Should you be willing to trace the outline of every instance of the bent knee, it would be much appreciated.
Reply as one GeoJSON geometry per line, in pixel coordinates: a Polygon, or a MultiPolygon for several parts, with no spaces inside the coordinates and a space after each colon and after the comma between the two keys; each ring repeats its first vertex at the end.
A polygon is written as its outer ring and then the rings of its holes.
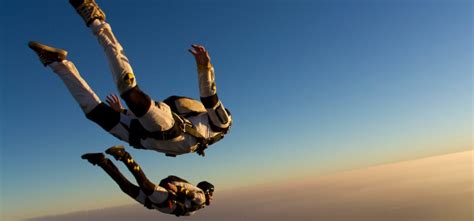
{"type": "Polygon", "coordinates": [[[120,113],[115,111],[110,107],[102,102],[100,104],[96,106],[93,110],[86,114],[86,117],[90,120],[94,122],[104,129],[104,130],[109,131],[115,127],[120,121],[120,113]]]}
{"type": "Polygon", "coordinates": [[[140,117],[146,114],[153,105],[151,104],[153,103],[150,97],[146,94],[137,86],[136,86],[121,94],[122,98],[135,116],[140,117]]]}

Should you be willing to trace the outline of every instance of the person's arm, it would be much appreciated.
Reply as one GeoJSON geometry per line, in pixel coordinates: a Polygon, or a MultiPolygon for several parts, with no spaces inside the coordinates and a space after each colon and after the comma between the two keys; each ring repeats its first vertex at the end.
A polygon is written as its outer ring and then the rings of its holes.
{"type": "Polygon", "coordinates": [[[178,191],[178,187],[176,185],[169,183],[167,183],[168,189],[169,190],[174,193],[177,193],[178,191]]]}
{"type": "Polygon", "coordinates": [[[197,64],[199,85],[200,97],[201,101],[207,110],[212,128],[211,129],[216,132],[220,132],[226,130],[230,126],[231,122],[231,117],[218,97],[216,88],[214,71],[209,54],[203,46],[197,45],[192,45],[192,49],[189,49],[189,51],[195,58],[197,64]]]}

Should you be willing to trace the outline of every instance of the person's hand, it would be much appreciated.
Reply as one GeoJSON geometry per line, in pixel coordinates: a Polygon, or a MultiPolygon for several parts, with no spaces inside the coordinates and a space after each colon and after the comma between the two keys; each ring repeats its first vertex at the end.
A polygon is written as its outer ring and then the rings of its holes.
{"type": "Polygon", "coordinates": [[[107,96],[106,99],[107,104],[114,110],[118,112],[121,112],[123,109],[123,107],[120,100],[118,96],[114,94],[111,94],[107,96]]]}
{"type": "Polygon", "coordinates": [[[192,49],[188,49],[188,50],[195,58],[197,65],[203,67],[209,67],[210,65],[210,57],[208,53],[204,47],[200,45],[196,45],[195,44],[191,45],[192,49]]]}
{"type": "Polygon", "coordinates": [[[178,191],[178,190],[177,186],[170,183],[167,183],[168,189],[175,193],[175,195],[178,191]]]}

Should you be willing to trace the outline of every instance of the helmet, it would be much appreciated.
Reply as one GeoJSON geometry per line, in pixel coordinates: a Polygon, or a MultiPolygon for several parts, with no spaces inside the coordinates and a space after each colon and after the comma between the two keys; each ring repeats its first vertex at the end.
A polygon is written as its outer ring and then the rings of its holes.
{"type": "Polygon", "coordinates": [[[198,182],[197,187],[204,191],[205,195],[206,194],[212,195],[212,194],[214,191],[214,185],[206,181],[203,181],[199,183],[198,182]]]}

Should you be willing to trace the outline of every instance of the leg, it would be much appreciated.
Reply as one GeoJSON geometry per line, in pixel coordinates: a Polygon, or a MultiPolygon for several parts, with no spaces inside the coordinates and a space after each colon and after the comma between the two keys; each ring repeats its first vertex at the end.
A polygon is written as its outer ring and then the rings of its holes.
{"type": "Polygon", "coordinates": [[[148,179],[144,173],[141,169],[141,167],[136,163],[128,152],[126,152],[123,146],[114,146],[106,150],[106,154],[107,153],[111,155],[116,159],[123,162],[135,178],[140,187],[147,196],[153,194],[156,188],[156,185],[150,181],[148,179]]]}
{"type": "Polygon", "coordinates": [[[81,77],[78,71],[72,62],[66,60],[67,55],[67,51],[49,46],[36,42],[31,41],[28,45],[38,56],[40,61],[42,62],[44,66],[48,66],[59,76],[66,86],[71,94],[78,103],[85,114],[86,114],[93,110],[96,106],[100,104],[100,100],[95,93],[89,86],[85,80],[81,77]]]}
{"type": "Polygon", "coordinates": [[[102,128],[120,139],[128,142],[128,132],[123,125],[119,124],[121,115],[108,106],[101,102],[97,95],[95,93],[81,76],[74,64],[66,59],[67,51],[49,46],[36,42],[30,42],[29,47],[36,52],[40,60],[44,66],[49,66],[61,79],[73,97],[80,106],[87,118],[98,124],[102,128]]]}
{"type": "MultiPolygon", "coordinates": [[[[99,43],[104,49],[112,74],[113,79],[117,86],[119,93],[122,94],[136,86],[136,83],[133,71],[127,57],[125,55],[122,47],[113,33],[109,24],[105,22],[105,14],[100,8],[94,0],[70,0],[70,4],[75,8],[78,13],[83,19],[88,27],[92,30],[93,34],[97,37],[99,43]]],[[[147,110],[152,102],[148,102],[148,106],[142,107],[147,110]]]]}
{"type": "Polygon", "coordinates": [[[113,162],[108,159],[101,153],[89,153],[82,156],[83,159],[87,159],[91,164],[100,166],[104,170],[119,186],[121,190],[132,198],[137,199],[140,194],[140,188],[129,181],[123,175],[113,163],[113,162]]]}
{"type": "Polygon", "coordinates": [[[129,90],[133,88],[137,85],[133,71],[128,59],[125,55],[124,51],[121,45],[118,41],[113,33],[110,25],[104,21],[96,20],[92,23],[91,28],[93,33],[97,38],[99,43],[103,48],[107,58],[112,74],[113,79],[115,83],[120,94],[122,94],[129,90]]]}
{"type": "Polygon", "coordinates": [[[87,118],[97,124],[105,130],[121,140],[128,142],[129,138],[128,130],[124,126],[120,124],[120,120],[121,116],[119,112],[114,111],[112,108],[100,101],[100,100],[94,92],[84,80],[83,80],[78,71],[72,62],[65,60],[61,62],[55,62],[49,65],[52,69],[63,81],[75,99],[81,107],[87,118]]]}
{"type": "Polygon", "coordinates": [[[155,204],[165,203],[169,196],[168,194],[168,190],[160,186],[156,185],[149,181],[140,167],[133,159],[129,153],[125,151],[124,146],[114,146],[107,149],[105,153],[112,155],[116,159],[124,163],[135,178],[141,189],[139,196],[135,199],[139,202],[143,204],[148,208],[150,208],[147,202],[151,202],[155,204]],[[148,201],[144,199],[150,200],[148,201]]]}
{"type": "Polygon", "coordinates": [[[127,142],[129,138],[127,129],[122,125],[120,123],[120,114],[107,105],[103,103],[80,75],[78,71],[72,62],[65,60],[58,62],[54,62],[48,66],[60,77],[72,95],[81,107],[87,118],[97,124],[105,130],[118,138],[127,142]]]}
{"type": "Polygon", "coordinates": [[[100,99],[81,76],[73,63],[67,60],[64,60],[59,62],[54,62],[48,65],[61,79],[64,83],[68,89],[71,94],[80,106],[83,111],[86,115],[92,111],[96,107],[101,103],[100,99]]]}
{"type": "Polygon", "coordinates": [[[168,106],[162,103],[159,105],[155,105],[151,98],[139,89],[132,69],[127,57],[126,57],[122,47],[113,33],[109,24],[105,22],[105,15],[98,5],[92,0],[69,0],[72,5],[81,16],[97,38],[99,43],[103,48],[107,58],[112,74],[112,76],[120,94],[130,109],[140,121],[144,128],[151,132],[158,131],[162,131],[172,128],[174,121],[168,106]]]}
{"type": "Polygon", "coordinates": [[[127,58],[125,55],[122,47],[115,37],[109,24],[101,21],[92,23],[91,27],[99,42],[102,46],[108,59],[109,65],[111,69],[114,81],[122,98],[144,127],[149,131],[163,131],[171,128],[174,122],[171,111],[167,105],[161,102],[156,105],[152,99],[138,87],[133,71],[127,58]]]}

